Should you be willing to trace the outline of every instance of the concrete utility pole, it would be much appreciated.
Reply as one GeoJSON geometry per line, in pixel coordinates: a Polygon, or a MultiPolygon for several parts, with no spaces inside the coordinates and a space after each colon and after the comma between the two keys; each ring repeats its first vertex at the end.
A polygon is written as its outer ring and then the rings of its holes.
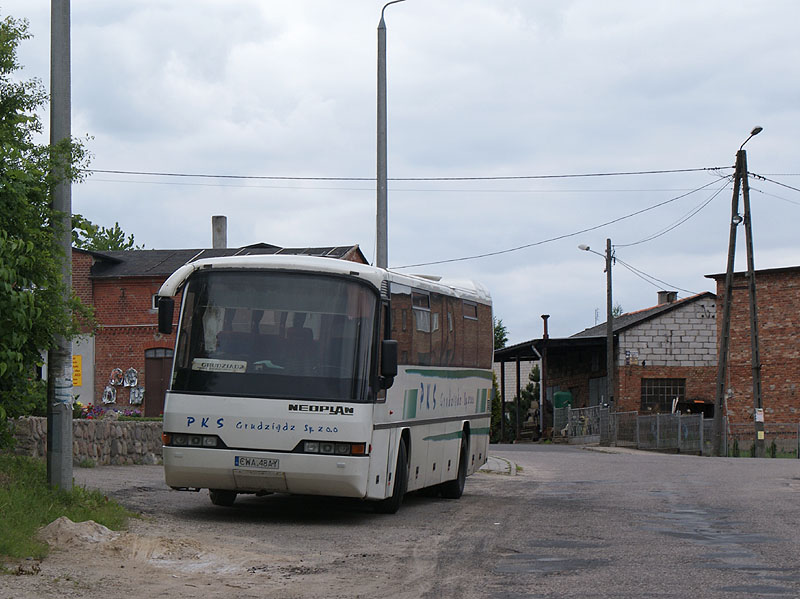
{"type": "MultiPolygon", "coordinates": [[[[47,413],[47,477],[49,485],[66,490],[72,489],[72,359],[71,340],[59,335],[54,348],[48,354],[47,413]]],[[[51,105],[50,138],[51,146],[71,137],[70,24],[70,0],[51,0],[51,105]]],[[[59,236],[59,241],[64,253],[62,267],[65,300],[69,301],[71,290],[71,182],[63,170],[58,176],[60,180],[52,190],[52,208],[62,215],[61,221],[54,224],[54,234],[59,236]]]]}
{"type": "Polygon", "coordinates": [[[376,230],[376,267],[383,268],[388,268],[388,216],[387,199],[388,195],[387,154],[387,113],[386,52],[386,28],[384,18],[384,12],[389,5],[405,1],[406,0],[393,0],[382,7],[380,22],[378,28],[377,100],[377,207],[376,230]]]}
{"type": "Polygon", "coordinates": [[[727,265],[723,296],[723,319],[721,323],[716,389],[714,424],[714,454],[720,457],[728,452],[723,441],[727,367],[730,339],[731,311],[733,288],[733,277],[737,227],[741,222],[745,221],[748,269],[747,273],[750,307],[751,360],[752,361],[755,438],[756,457],[763,457],[764,449],[764,429],[760,377],[760,356],[759,351],[753,251],[746,152],[742,149],[749,139],[761,132],[762,127],[755,127],[737,152],[734,179],[727,265]],[[744,219],[738,212],[740,186],[743,190],[744,200],[744,219]]]}

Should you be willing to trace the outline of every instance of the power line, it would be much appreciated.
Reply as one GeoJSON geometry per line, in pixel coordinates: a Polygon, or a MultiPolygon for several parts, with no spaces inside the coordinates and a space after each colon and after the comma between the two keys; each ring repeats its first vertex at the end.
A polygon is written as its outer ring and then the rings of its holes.
{"type": "Polygon", "coordinates": [[[694,190],[624,216],[590,227],[571,233],[561,235],[551,238],[507,249],[475,255],[443,260],[392,267],[394,269],[403,269],[465,261],[494,256],[513,252],[576,236],[605,227],[655,209],[688,196],[704,189],[718,182],[718,180],[715,180],[694,190]]]}
{"type": "Polygon", "coordinates": [[[755,191],[767,196],[769,196],[796,205],[800,205],[800,202],[793,200],[774,194],[773,194],[751,186],[750,189],[751,191],[755,191]]]}
{"type": "Polygon", "coordinates": [[[673,223],[662,230],[638,241],[626,244],[615,244],[615,247],[628,247],[641,244],[658,238],[673,230],[687,221],[697,214],[717,197],[721,192],[727,188],[727,183],[725,185],[713,193],[708,199],[703,201],[700,205],[694,208],[688,213],[673,223]]]}
{"type": "Polygon", "coordinates": [[[762,175],[760,175],[753,173],[749,173],[753,176],[759,179],[770,182],[777,185],[796,191],[800,192],[800,188],[793,187],[789,185],[782,183],[766,177],[762,175]]]}
{"type": "MultiPolygon", "coordinates": [[[[455,193],[530,194],[581,193],[645,193],[690,191],[692,188],[639,188],[617,189],[583,188],[577,189],[457,189],[392,188],[393,193],[455,193]]],[[[152,181],[92,178],[88,182],[118,183],[138,185],[190,186],[247,189],[268,189],[338,191],[375,192],[374,187],[326,187],[294,185],[276,185],[209,183],[196,182],[152,181]]]]}
{"type": "MultiPolygon", "coordinates": [[[[731,166],[693,168],[610,172],[572,174],[536,175],[482,176],[456,177],[417,177],[389,178],[388,181],[479,181],[525,180],[602,177],[665,174],[696,172],[711,172],[734,168],[731,166]]],[[[154,176],[188,178],[204,178],[258,180],[287,180],[310,181],[375,181],[375,177],[335,177],[301,176],[228,175],[200,173],[158,172],[99,169],[82,169],[83,172],[92,173],[113,174],[139,176],[154,176]]]]}
{"type": "Polygon", "coordinates": [[[646,282],[658,288],[672,288],[693,295],[697,295],[697,292],[684,289],[659,279],[634,267],[615,256],[615,261],[619,263],[624,267],[646,282]],[[656,281],[662,285],[657,285],[651,281],[656,281]]]}

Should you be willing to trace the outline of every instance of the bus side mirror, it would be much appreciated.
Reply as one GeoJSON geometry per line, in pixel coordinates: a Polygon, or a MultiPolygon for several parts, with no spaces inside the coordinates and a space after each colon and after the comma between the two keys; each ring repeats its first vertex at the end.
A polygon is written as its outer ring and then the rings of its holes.
{"type": "Polygon", "coordinates": [[[158,297],[158,329],[160,333],[167,335],[172,334],[172,326],[174,310],[174,300],[170,297],[158,297]]]}
{"type": "Polygon", "coordinates": [[[392,386],[394,377],[397,375],[398,367],[398,342],[395,340],[383,340],[381,347],[381,358],[380,373],[382,380],[382,388],[387,389],[392,386]]]}

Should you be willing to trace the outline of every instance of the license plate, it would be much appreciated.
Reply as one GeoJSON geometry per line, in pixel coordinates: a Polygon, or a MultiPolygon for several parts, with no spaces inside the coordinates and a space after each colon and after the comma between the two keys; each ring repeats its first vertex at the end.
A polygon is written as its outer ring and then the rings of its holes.
{"type": "Polygon", "coordinates": [[[275,458],[256,458],[244,456],[235,456],[235,467],[266,470],[275,470],[279,469],[279,459],[275,458]]]}

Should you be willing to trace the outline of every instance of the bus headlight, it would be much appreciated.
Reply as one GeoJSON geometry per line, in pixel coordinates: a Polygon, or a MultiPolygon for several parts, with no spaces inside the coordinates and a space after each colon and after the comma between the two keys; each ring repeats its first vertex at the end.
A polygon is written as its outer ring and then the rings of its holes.
{"type": "Polygon", "coordinates": [[[224,448],[225,446],[217,436],[213,435],[202,435],[179,433],[162,433],[162,442],[164,446],[186,447],[219,448],[224,448]]]}
{"type": "Polygon", "coordinates": [[[367,455],[365,443],[349,443],[318,441],[303,441],[294,451],[303,453],[348,456],[363,456],[367,455]]]}

